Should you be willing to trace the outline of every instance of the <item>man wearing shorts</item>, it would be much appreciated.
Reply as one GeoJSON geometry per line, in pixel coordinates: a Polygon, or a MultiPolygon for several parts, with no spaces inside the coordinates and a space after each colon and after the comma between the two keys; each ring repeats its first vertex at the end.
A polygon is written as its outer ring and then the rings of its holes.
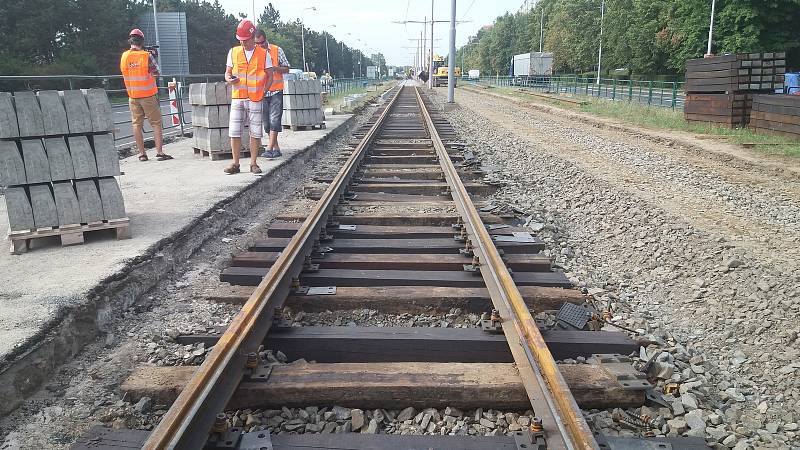
{"type": "Polygon", "coordinates": [[[263,112],[267,119],[264,122],[264,129],[269,135],[269,142],[266,151],[261,155],[267,158],[278,158],[282,156],[278,142],[278,133],[282,131],[282,116],[283,108],[282,104],[283,84],[283,74],[289,73],[290,65],[283,49],[275,44],[271,44],[267,41],[265,33],[259,29],[255,31],[256,43],[267,51],[269,61],[267,65],[272,65],[271,69],[266,69],[272,72],[272,83],[266,91],[263,102],[263,112]]]}
{"type": "Polygon", "coordinates": [[[271,66],[266,50],[259,46],[255,45],[255,27],[250,20],[242,20],[237,28],[236,37],[240,45],[231,49],[228,54],[226,67],[225,80],[232,85],[232,93],[229,128],[233,160],[232,164],[224,169],[224,173],[231,174],[240,173],[239,158],[240,160],[242,130],[246,119],[249,128],[250,168],[251,173],[258,174],[262,172],[257,163],[259,144],[263,135],[262,122],[262,101],[264,97],[265,89],[271,85],[271,75],[266,68],[271,66]]]}
{"type": "Polygon", "coordinates": [[[158,90],[155,78],[159,73],[159,69],[154,57],[150,52],[143,50],[144,38],[143,31],[134,28],[129,34],[129,41],[131,48],[122,55],[120,62],[120,68],[129,99],[129,105],[131,112],[133,133],[139,153],[139,161],[148,161],[144,145],[143,130],[144,119],[147,118],[153,129],[156,151],[156,158],[160,161],[174,159],[163,152],[163,141],[160,105],[157,94],[158,90]]]}

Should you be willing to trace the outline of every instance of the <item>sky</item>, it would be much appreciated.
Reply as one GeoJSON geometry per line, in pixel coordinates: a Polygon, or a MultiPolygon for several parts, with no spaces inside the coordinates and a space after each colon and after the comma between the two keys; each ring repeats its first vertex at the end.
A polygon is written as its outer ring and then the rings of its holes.
{"type": "MultiPolygon", "coordinates": [[[[382,52],[390,65],[408,65],[412,64],[417,42],[408,39],[419,39],[423,27],[421,23],[395,24],[396,21],[422,21],[431,16],[431,0],[395,0],[391,1],[373,0],[274,0],[272,5],[280,12],[282,21],[294,20],[302,15],[306,27],[319,31],[327,30],[330,34],[350,47],[359,48],[367,54],[382,52]],[[316,10],[306,9],[314,6],[316,10]]],[[[466,44],[468,36],[474,35],[482,26],[493,23],[494,19],[507,11],[516,12],[525,1],[521,0],[457,0],[456,16],[459,21],[466,21],[456,27],[456,47],[466,44]]],[[[434,23],[434,36],[435,52],[443,55],[447,53],[449,41],[450,0],[434,0],[434,20],[443,20],[449,23],[434,23]]],[[[254,4],[257,17],[261,14],[268,1],[258,0],[219,0],[226,12],[236,15],[241,12],[252,18],[254,4]]]]}

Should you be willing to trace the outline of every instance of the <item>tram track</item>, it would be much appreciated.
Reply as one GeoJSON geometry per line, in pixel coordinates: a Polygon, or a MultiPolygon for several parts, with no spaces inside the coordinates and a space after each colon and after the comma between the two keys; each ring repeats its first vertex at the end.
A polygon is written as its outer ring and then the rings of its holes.
{"type": "Polygon", "coordinates": [[[592,364],[566,366],[553,359],[607,353],[628,353],[638,345],[622,334],[573,331],[541,333],[530,312],[583,301],[562,273],[552,271],[548,260],[539,255],[544,244],[524,228],[502,223],[502,218],[481,213],[471,197],[489,194],[493,188],[479,182],[480,172],[470,168],[457,135],[416,88],[405,86],[394,89],[390,102],[353,136],[360,139],[334,178],[320,179],[328,188],[307,190],[307,196],[318,201],[305,217],[287,215],[270,226],[266,237],[232,259],[231,267],[222,272],[221,281],[240,286],[255,286],[226,330],[219,335],[184,337],[184,341],[199,340],[215,347],[199,368],[165,368],[160,374],[148,367],[138,374],[140,386],[168,378],[181,390],[155,430],[130,439],[149,449],[248,448],[470,448],[509,448],[588,449],[622,448],[592,433],[580,408],[643,405],[647,383],[625,368],[624,358],[596,357],[592,364]],[[374,437],[289,435],[232,428],[222,413],[226,409],[309,405],[311,401],[378,408],[400,405],[437,406],[448,400],[465,408],[481,402],[533,409],[538,420],[512,436],[487,438],[398,436],[398,440],[376,442],[374,437]],[[397,330],[346,330],[285,328],[282,315],[288,305],[347,301],[351,300],[393,303],[401,311],[404,298],[412,304],[448,301],[488,312],[482,329],[442,330],[426,333],[397,330]],[[450,212],[429,214],[364,214],[354,210],[413,204],[450,212]],[[266,365],[260,356],[264,348],[293,349],[289,358],[314,362],[285,366],[266,365]],[[373,346],[369,351],[347,352],[344,341],[373,346]],[[367,396],[361,383],[369,384],[376,390],[367,396]],[[498,379],[508,380],[500,389],[498,379]],[[423,373],[432,378],[422,383],[423,373]]]}

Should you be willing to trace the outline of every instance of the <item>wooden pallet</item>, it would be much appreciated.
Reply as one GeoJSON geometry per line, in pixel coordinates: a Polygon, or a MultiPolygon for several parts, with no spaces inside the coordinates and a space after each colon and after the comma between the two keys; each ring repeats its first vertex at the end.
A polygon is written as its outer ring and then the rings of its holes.
{"type": "Polygon", "coordinates": [[[322,129],[326,129],[326,125],[324,122],[320,124],[308,125],[283,125],[281,126],[285,129],[290,129],[293,131],[303,130],[322,129]]]}
{"type": "Polygon", "coordinates": [[[131,238],[128,218],[101,221],[84,224],[78,224],[59,227],[45,227],[21,231],[14,231],[9,233],[8,237],[11,241],[11,253],[16,255],[28,252],[30,240],[40,238],[56,236],[60,236],[62,246],[78,245],[84,243],[84,238],[83,233],[93,231],[108,229],[114,229],[116,232],[116,239],[119,240],[131,238]]]}
{"type": "MultiPolygon", "coordinates": [[[[210,151],[194,147],[193,146],[194,155],[202,158],[209,157],[213,161],[228,159],[232,159],[232,152],[228,151],[210,151]]],[[[243,150],[240,152],[240,156],[245,157],[250,157],[250,150],[243,150]]]]}

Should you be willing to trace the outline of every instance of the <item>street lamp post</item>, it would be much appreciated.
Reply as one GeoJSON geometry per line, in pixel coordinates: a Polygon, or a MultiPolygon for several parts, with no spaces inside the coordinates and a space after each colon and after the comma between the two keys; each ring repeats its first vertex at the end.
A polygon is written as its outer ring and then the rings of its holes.
{"type": "Polygon", "coordinates": [[[543,32],[544,12],[544,6],[542,6],[540,24],[540,37],[539,44],[540,44],[539,48],[539,52],[542,53],[543,51],[543,32]]]}
{"type": "Polygon", "coordinates": [[[601,14],[600,35],[600,39],[598,55],[597,77],[596,84],[599,86],[601,82],[601,72],[602,50],[603,24],[604,22],[604,12],[605,0],[601,0],[601,14]]]}
{"type": "Polygon", "coordinates": [[[305,10],[311,10],[316,11],[316,7],[312,7],[304,8],[301,12],[301,43],[302,47],[303,67],[303,71],[305,72],[307,71],[306,62],[305,50],[304,39],[304,23],[303,14],[305,10]]]}
{"type": "Polygon", "coordinates": [[[708,40],[707,51],[705,57],[709,57],[713,56],[712,52],[712,48],[713,30],[714,26],[715,6],[716,0],[712,0],[712,5],[710,21],[708,40]]]}
{"type": "MultiPolygon", "coordinates": [[[[331,75],[330,63],[328,45],[328,34],[329,34],[326,29],[325,32],[325,37],[326,53],[327,69],[328,75],[331,75]]],[[[337,25],[333,24],[329,27],[335,28],[336,26],[337,25]]]]}

